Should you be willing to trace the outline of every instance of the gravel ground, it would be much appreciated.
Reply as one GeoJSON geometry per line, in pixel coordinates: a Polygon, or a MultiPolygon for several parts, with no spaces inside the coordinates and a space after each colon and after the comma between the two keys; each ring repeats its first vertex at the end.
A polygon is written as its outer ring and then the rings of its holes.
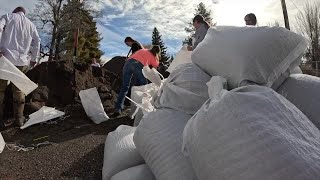
{"type": "Polygon", "coordinates": [[[23,145],[29,147],[35,144],[42,143],[47,141],[52,144],[39,146],[33,150],[25,152],[11,151],[6,148],[0,156],[0,180],[9,180],[22,179],[26,180],[47,179],[83,179],[87,180],[96,179],[101,179],[101,171],[103,163],[104,142],[107,134],[115,129],[121,124],[130,125],[134,122],[127,117],[123,117],[115,119],[111,119],[101,124],[97,125],[93,124],[92,121],[85,117],[79,118],[72,118],[57,122],[59,124],[44,124],[32,126],[24,130],[20,130],[16,128],[12,128],[5,131],[1,132],[7,144],[14,143],[23,145]]]}

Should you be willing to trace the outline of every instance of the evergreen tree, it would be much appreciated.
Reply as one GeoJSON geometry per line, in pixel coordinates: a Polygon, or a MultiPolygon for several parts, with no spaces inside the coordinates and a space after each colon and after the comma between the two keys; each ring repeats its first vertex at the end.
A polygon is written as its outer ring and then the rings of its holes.
{"type": "MultiPolygon", "coordinates": [[[[70,51],[69,49],[66,49],[66,45],[65,41],[66,37],[73,38],[73,35],[70,35],[75,31],[77,27],[84,28],[85,26],[81,24],[84,16],[90,15],[95,17],[99,15],[99,11],[95,10],[92,6],[93,0],[38,0],[38,1],[33,12],[28,15],[31,20],[35,23],[40,33],[47,37],[47,41],[45,38],[41,43],[40,56],[49,56],[49,60],[59,60],[61,56],[66,54],[67,50],[70,51]],[[78,20],[75,19],[78,18],[78,20]]],[[[93,28],[91,32],[96,32],[93,28]]],[[[81,29],[80,32],[85,34],[87,36],[81,29]]],[[[93,23],[92,26],[96,26],[93,23]]]]}
{"type": "Polygon", "coordinates": [[[170,64],[174,59],[174,55],[171,55],[170,60],[170,64]]]}
{"type": "MultiPolygon", "coordinates": [[[[212,23],[211,12],[211,10],[207,10],[205,4],[202,2],[198,4],[196,9],[195,10],[194,16],[198,15],[202,15],[203,16],[205,21],[208,22],[209,25],[216,25],[212,23]]],[[[184,41],[183,43],[191,43],[191,38],[194,34],[196,30],[193,25],[193,17],[189,23],[188,22],[188,27],[185,28],[185,31],[190,34],[184,41]]]]}
{"type": "Polygon", "coordinates": [[[170,63],[170,58],[167,53],[167,48],[164,44],[164,43],[161,38],[162,37],[159,32],[157,28],[155,27],[152,34],[152,45],[156,45],[160,46],[161,50],[161,54],[160,63],[161,63],[165,66],[168,67],[170,63]]]}
{"type": "Polygon", "coordinates": [[[77,53],[76,55],[79,60],[91,61],[92,57],[93,58],[99,59],[104,53],[99,49],[101,38],[97,30],[96,23],[93,17],[90,13],[88,9],[85,8],[83,3],[78,0],[68,0],[68,3],[63,6],[63,12],[66,14],[63,19],[64,23],[64,27],[62,27],[63,30],[61,35],[62,41],[62,45],[61,49],[65,57],[70,58],[73,56],[74,52],[75,33],[78,31],[79,32],[78,39],[77,53]]]}

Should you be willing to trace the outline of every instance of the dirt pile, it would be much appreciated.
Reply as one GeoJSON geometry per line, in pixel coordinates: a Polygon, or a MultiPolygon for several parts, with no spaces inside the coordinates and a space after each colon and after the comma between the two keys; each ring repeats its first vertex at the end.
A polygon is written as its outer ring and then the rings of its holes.
{"type": "Polygon", "coordinates": [[[115,78],[110,81],[111,85],[116,92],[119,92],[121,87],[122,79],[122,69],[125,63],[126,57],[120,56],[116,56],[110,60],[104,65],[102,69],[115,75],[115,78]]]}
{"type": "MultiPolygon", "coordinates": [[[[75,64],[69,61],[51,61],[49,62],[45,62],[36,67],[28,72],[27,75],[30,79],[40,86],[26,98],[26,106],[25,115],[35,111],[44,105],[52,107],[63,108],[71,104],[80,103],[80,99],[78,95],[81,90],[83,90],[95,87],[97,88],[105,109],[109,110],[113,108],[114,102],[116,95],[113,91],[111,86],[111,82],[115,77],[116,75],[104,68],[91,67],[90,65],[84,64],[75,64]]],[[[115,85],[119,87],[119,84],[115,85]]]]}
{"type": "MultiPolygon", "coordinates": [[[[126,57],[116,56],[109,61],[101,68],[91,66],[87,64],[78,64],[71,61],[51,61],[42,63],[31,70],[26,74],[31,80],[39,85],[39,87],[29,95],[26,98],[25,115],[28,115],[38,110],[43,106],[55,107],[59,109],[64,109],[68,106],[81,103],[80,99],[78,95],[81,90],[83,90],[95,87],[97,88],[101,99],[107,113],[108,113],[113,109],[115,100],[121,87],[122,79],[122,69],[126,59],[126,57]]],[[[12,103],[11,88],[7,88],[5,116],[8,118],[12,117],[12,103]]],[[[130,102],[126,100],[125,104],[129,106],[130,102]]],[[[132,79],[132,85],[135,81],[134,77],[132,79]]],[[[130,92],[128,94],[130,97],[130,92]]]]}

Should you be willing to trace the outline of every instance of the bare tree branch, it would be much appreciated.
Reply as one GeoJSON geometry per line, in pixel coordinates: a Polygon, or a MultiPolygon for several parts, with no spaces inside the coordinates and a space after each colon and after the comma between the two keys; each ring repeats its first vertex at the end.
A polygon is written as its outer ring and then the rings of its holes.
{"type": "MultiPolygon", "coordinates": [[[[309,39],[311,43],[309,48],[306,54],[306,58],[311,61],[315,61],[313,62],[319,61],[320,55],[319,53],[320,49],[319,41],[320,29],[320,5],[319,3],[315,3],[311,4],[312,3],[307,3],[304,8],[302,12],[301,12],[296,16],[296,20],[298,25],[298,30],[305,36],[309,39]]],[[[316,67],[316,64],[313,64],[313,67],[316,67]]]]}

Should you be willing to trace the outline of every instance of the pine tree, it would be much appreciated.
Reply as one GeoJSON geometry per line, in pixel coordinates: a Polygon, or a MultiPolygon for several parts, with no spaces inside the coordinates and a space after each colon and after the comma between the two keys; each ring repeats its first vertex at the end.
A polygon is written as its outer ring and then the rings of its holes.
{"type": "Polygon", "coordinates": [[[164,44],[164,43],[161,38],[162,37],[159,32],[157,28],[155,27],[152,34],[152,45],[156,45],[160,46],[161,50],[161,54],[160,63],[161,63],[165,66],[168,67],[170,63],[170,58],[167,53],[167,48],[164,44]]]}
{"type": "Polygon", "coordinates": [[[63,42],[61,47],[64,51],[65,57],[69,58],[73,56],[74,49],[75,35],[74,37],[75,32],[79,30],[78,42],[77,53],[77,59],[84,61],[89,61],[93,58],[99,59],[104,53],[99,49],[101,38],[97,30],[96,23],[93,17],[90,13],[79,0],[68,0],[68,3],[63,7],[63,11],[67,14],[63,20],[65,22],[63,27],[64,31],[62,35],[63,42]],[[68,12],[74,12],[72,13],[66,13],[68,12]],[[76,11],[73,9],[76,8],[76,11]]]}
{"type": "MultiPolygon", "coordinates": [[[[208,22],[209,25],[216,25],[212,23],[211,13],[211,10],[207,10],[207,9],[204,3],[202,1],[201,4],[200,2],[195,10],[194,16],[198,15],[202,15],[203,16],[205,21],[208,22]]],[[[185,43],[190,43],[191,39],[191,38],[194,34],[196,30],[193,25],[193,17],[189,23],[188,22],[188,27],[185,28],[185,31],[191,34],[182,42],[185,43]]]]}
{"type": "MultiPolygon", "coordinates": [[[[71,32],[74,32],[76,27],[83,27],[80,22],[83,20],[83,11],[89,12],[89,16],[97,16],[100,12],[92,7],[92,0],[39,0],[35,7],[34,11],[28,15],[31,20],[35,23],[39,32],[48,38],[47,40],[43,40],[41,43],[40,55],[43,57],[45,56],[49,56],[49,60],[60,60],[61,56],[66,54],[67,49],[65,47],[65,39],[68,35],[67,34],[71,32]],[[78,20],[75,19],[78,18],[78,20]]],[[[69,35],[71,39],[74,35],[69,35]]]]}
{"type": "Polygon", "coordinates": [[[170,64],[174,59],[174,55],[171,55],[170,60],[170,64]]]}

